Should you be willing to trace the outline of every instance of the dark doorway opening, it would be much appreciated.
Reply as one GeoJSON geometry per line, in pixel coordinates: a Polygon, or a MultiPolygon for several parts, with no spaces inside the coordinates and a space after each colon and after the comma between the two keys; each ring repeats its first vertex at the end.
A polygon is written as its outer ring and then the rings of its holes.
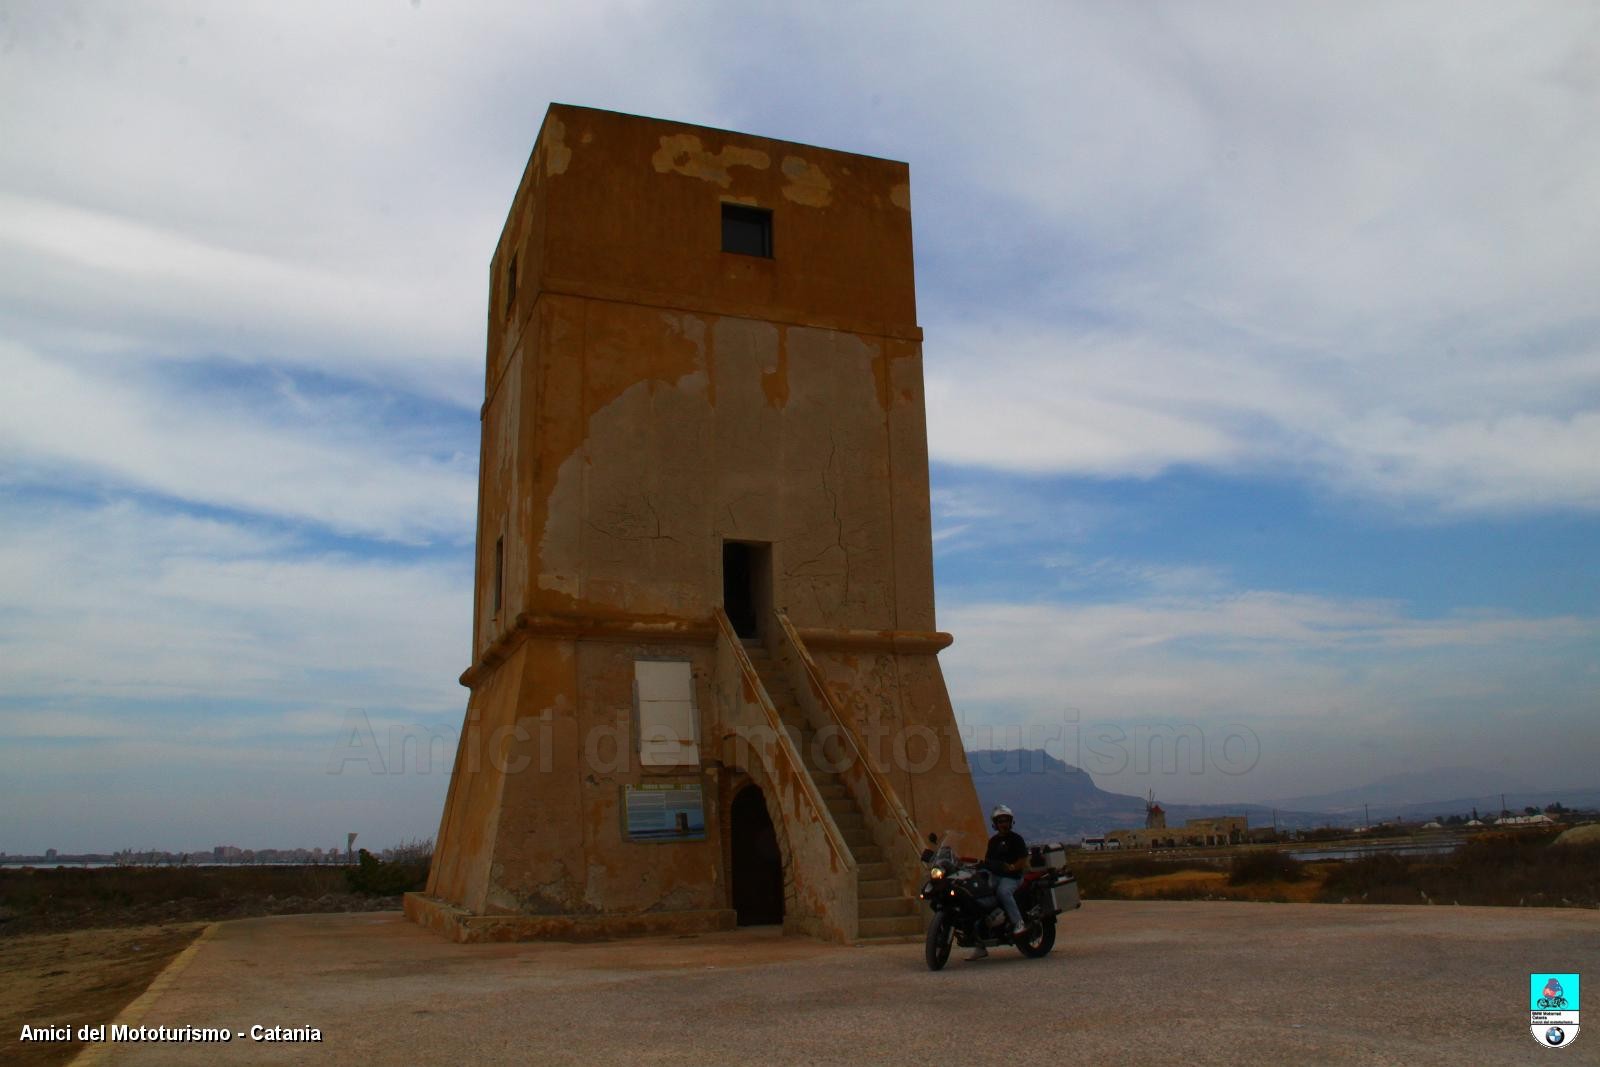
{"type": "Polygon", "coordinates": [[[782,861],[775,830],[760,789],[754,785],[743,788],[733,799],[730,815],[732,901],[739,926],[782,924],[784,912],[784,893],[782,861]]]}
{"type": "Polygon", "coordinates": [[[770,545],[757,543],[729,541],[723,543],[724,609],[737,635],[742,638],[756,638],[760,636],[761,620],[770,607],[767,591],[770,587],[770,545]]]}

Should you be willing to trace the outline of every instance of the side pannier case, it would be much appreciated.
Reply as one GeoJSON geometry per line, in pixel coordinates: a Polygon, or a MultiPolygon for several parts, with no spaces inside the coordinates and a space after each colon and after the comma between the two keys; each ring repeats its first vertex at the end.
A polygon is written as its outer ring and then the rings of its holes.
{"type": "Polygon", "coordinates": [[[1069,876],[1051,888],[1054,907],[1059,911],[1063,912],[1075,910],[1081,906],[1078,886],[1075,878],[1069,876]]]}

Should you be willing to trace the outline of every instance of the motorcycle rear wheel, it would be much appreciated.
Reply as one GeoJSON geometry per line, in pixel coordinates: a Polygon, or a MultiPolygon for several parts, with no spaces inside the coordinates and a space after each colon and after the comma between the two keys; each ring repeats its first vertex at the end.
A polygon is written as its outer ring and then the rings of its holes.
{"type": "Polygon", "coordinates": [[[1039,922],[1036,935],[1034,926],[1030,925],[1028,940],[1016,941],[1016,947],[1028,958],[1042,958],[1052,950],[1056,936],[1056,924],[1053,917],[1039,922]]]}
{"type": "Polygon", "coordinates": [[[925,941],[925,960],[929,969],[935,971],[942,969],[949,957],[955,932],[954,925],[944,911],[934,911],[929,921],[925,941]]]}

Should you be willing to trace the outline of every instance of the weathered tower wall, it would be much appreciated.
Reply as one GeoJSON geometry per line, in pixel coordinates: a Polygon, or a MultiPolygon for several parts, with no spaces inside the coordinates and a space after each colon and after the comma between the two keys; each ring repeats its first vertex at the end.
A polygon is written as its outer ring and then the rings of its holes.
{"type": "Polygon", "coordinates": [[[934,631],[931,541],[920,339],[915,313],[908,167],[901,163],[560,104],[549,110],[492,263],[481,459],[472,663],[462,679],[472,692],[427,892],[407,901],[408,913],[458,937],[565,935],[722,927],[731,921],[727,811],[733,792],[748,782],[762,787],[783,853],[787,926],[846,940],[864,933],[852,896],[863,862],[888,864],[900,883],[912,877],[905,839],[956,830],[981,843],[983,826],[935,653],[950,640],[934,631]],[[650,764],[639,662],[688,662],[694,723],[682,763],[650,764]],[[700,783],[704,795],[705,839],[642,842],[629,838],[623,787],[700,783]],[[724,541],[749,542],[759,553],[760,641],[737,641],[724,614],[724,541]],[[723,203],[770,210],[770,257],[723,251],[723,203]],[[833,746],[868,763],[807,772],[799,733],[785,741],[761,733],[781,720],[834,732],[833,746]],[[827,798],[843,790],[861,810],[873,859],[845,841],[855,820],[827,798]]]}

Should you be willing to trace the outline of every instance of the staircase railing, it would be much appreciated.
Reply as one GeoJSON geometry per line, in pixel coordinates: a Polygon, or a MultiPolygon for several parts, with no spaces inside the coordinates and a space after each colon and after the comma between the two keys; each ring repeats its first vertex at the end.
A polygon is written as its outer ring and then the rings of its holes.
{"type": "Polygon", "coordinates": [[[911,857],[919,857],[923,846],[914,824],[895,791],[862,750],[854,729],[847,723],[834,702],[820,671],[800,635],[784,611],[774,611],[782,635],[799,664],[814,698],[848,746],[849,754],[862,769],[870,790],[881,803],[898,833],[909,848],[911,857]]]}
{"type": "Polygon", "coordinates": [[[774,706],[759,675],[744,648],[724,610],[717,606],[714,614],[719,631],[718,648],[719,655],[729,655],[742,676],[747,694],[760,709],[774,735],[773,748],[791,776],[799,784],[799,789],[842,869],[853,872],[856,868],[854,857],[774,706]]]}

